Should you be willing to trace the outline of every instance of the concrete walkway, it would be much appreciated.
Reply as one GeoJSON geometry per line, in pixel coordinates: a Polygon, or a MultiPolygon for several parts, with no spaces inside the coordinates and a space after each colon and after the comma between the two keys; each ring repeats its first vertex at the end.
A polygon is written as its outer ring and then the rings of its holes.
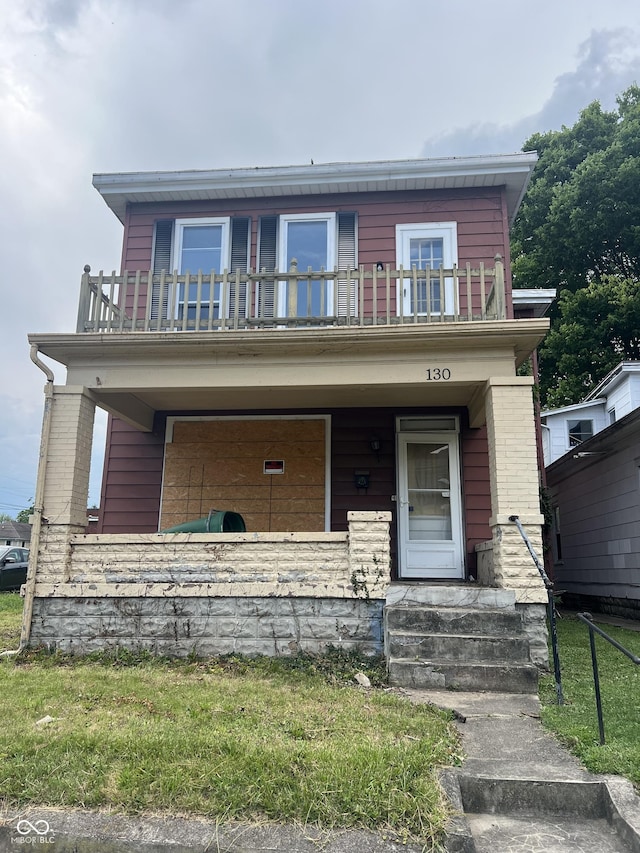
{"type": "Polygon", "coordinates": [[[575,851],[590,853],[640,853],[640,801],[629,782],[617,777],[604,777],[591,774],[541,726],[539,699],[532,695],[486,693],[414,692],[410,693],[413,701],[426,702],[455,711],[467,758],[460,769],[444,773],[443,781],[450,799],[457,806],[459,817],[452,821],[447,850],[468,853],[568,853],[575,851]]]}
{"type": "MultiPolygon", "coordinates": [[[[461,767],[443,773],[443,785],[457,812],[450,825],[445,850],[456,853],[640,853],[640,802],[630,783],[616,777],[597,777],[589,773],[541,727],[537,696],[512,694],[439,692],[431,691],[402,691],[410,700],[455,710],[467,758],[461,767]]],[[[27,849],[19,844],[20,838],[48,839],[47,849],[55,853],[221,853],[398,853],[420,853],[421,848],[367,832],[346,831],[324,832],[296,827],[252,826],[228,827],[204,820],[163,818],[131,818],[126,816],[29,808],[21,814],[23,837],[16,833],[17,818],[0,810],[0,851],[27,849]]]]}

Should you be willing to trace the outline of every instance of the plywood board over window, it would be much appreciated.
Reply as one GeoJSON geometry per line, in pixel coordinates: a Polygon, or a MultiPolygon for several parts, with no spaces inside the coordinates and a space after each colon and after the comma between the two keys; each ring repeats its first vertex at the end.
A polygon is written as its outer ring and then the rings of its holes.
{"type": "Polygon", "coordinates": [[[326,448],[328,432],[327,419],[273,418],[266,419],[236,418],[174,420],[168,432],[165,456],[160,530],[206,516],[211,509],[237,512],[243,516],[248,531],[324,531],[326,522],[328,481],[326,448]],[[266,460],[283,460],[284,473],[265,473],[266,460]]]}

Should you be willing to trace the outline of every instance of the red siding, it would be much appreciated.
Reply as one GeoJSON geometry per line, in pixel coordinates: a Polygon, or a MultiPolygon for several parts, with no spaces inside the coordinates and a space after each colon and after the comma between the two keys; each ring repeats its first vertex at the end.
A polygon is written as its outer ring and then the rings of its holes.
{"type": "Polygon", "coordinates": [[[129,209],[125,238],[123,267],[131,271],[150,268],[154,224],[157,219],[222,215],[249,215],[252,221],[251,266],[255,268],[258,219],[261,215],[271,214],[326,211],[358,211],[358,262],[368,266],[379,261],[395,265],[396,258],[395,225],[399,223],[453,221],[458,222],[459,264],[483,262],[491,266],[497,252],[508,260],[508,231],[504,210],[504,194],[500,187],[488,189],[331,195],[296,199],[268,199],[259,205],[253,200],[236,200],[154,205],[137,205],[129,209]]]}
{"type": "Polygon", "coordinates": [[[109,418],[101,501],[100,523],[99,530],[104,533],[121,533],[156,532],[158,528],[164,446],[164,434],[146,433],[138,431],[121,420],[109,418]]]}

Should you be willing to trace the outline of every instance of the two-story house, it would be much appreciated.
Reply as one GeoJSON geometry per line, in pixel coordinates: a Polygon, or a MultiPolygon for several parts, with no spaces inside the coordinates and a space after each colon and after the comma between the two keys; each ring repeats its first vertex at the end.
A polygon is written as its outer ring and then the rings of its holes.
{"type": "MultiPolygon", "coordinates": [[[[82,651],[120,643],[171,653],[284,653],[333,645],[382,648],[384,612],[423,605],[512,610],[530,635],[535,661],[544,659],[544,587],[509,516],[517,514],[539,549],[541,527],[531,378],[516,375],[549,326],[535,311],[514,318],[509,259],[509,230],[536,161],[535,153],[502,156],[155,173],[97,174],[93,184],[125,228],[121,274],[84,273],[75,333],[30,335],[33,360],[42,352],[67,368],[66,385],[58,386],[48,370],[42,453],[23,641],[82,651]],[[84,534],[92,425],[96,405],[110,412],[98,533],[84,534]],[[187,523],[181,532],[161,532],[187,523]]],[[[386,647],[391,658],[392,630],[388,625],[386,647]]]]}

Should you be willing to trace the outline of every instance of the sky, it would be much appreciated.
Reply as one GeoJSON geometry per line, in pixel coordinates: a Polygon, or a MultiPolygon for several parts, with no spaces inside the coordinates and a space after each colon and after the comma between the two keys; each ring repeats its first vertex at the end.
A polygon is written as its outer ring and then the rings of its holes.
{"type": "MultiPolygon", "coordinates": [[[[280,165],[518,152],[531,134],[573,125],[582,109],[597,98],[606,109],[615,107],[615,96],[640,79],[640,3],[636,0],[447,0],[30,0],[0,0],[0,451],[0,512],[12,515],[29,504],[35,492],[45,376],[29,359],[28,332],[74,332],[81,272],[87,262],[93,271],[118,269],[123,229],[91,185],[92,173],[280,165]]],[[[98,504],[106,419],[100,412],[96,421],[89,505],[98,504]]],[[[65,368],[52,362],[56,384],[65,384],[65,368]]]]}

